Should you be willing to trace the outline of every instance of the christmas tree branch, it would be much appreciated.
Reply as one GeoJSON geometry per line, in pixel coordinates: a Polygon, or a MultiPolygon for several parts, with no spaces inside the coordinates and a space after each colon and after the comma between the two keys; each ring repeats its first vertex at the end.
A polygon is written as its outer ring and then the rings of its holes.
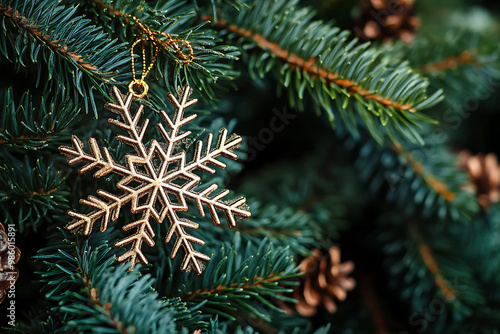
{"type": "MultiPolygon", "coordinates": [[[[249,319],[248,315],[245,311],[241,310],[239,310],[231,313],[232,316],[240,322],[247,324],[248,326],[247,328],[251,327],[256,329],[259,333],[274,334],[278,334],[284,330],[282,329],[273,327],[269,322],[257,321],[249,321],[249,319]],[[250,326],[250,322],[251,324],[253,326],[250,326]]],[[[242,333],[236,333],[239,334],[244,334],[242,333]]]]}
{"type": "Polygon", "coordinates": [[[227,294],[232,294],[236,288],[239,290],[251,290],[255,288],[261,288],[265,287],[269,284],[284,279],[280,276],[284,272],[276,274],[272,273],[267,277],[260,277],[256,276],[252,279],[242,284],[236,282],[226,286],[220,284],[215,288],[193,291],[181,296],[181,300],[188,302],[193,301],[198,298],[205,299],[211,297],[208,295],[215,295],[217,296],[227,294]]]}
{"type": "MultiPolygon", "coordinates": [[[[226,28],[231,32],[238,34],[239,36],[253,39],[256,44],[263,49],[270,51],[273,55],[289,64],[292,70],[296,68],[308,74],[313,78],[326,82],[327,85],[335,84],[346,89],[351,95],[358,94],[367,100],[373,100],[388,107],[392,107],[403,110],[407,110],[411,112],[417,112],[413,105],[396,102],[387,97],[383,97],[369,90],[362,88],[360,83],[347,79],[341,78],[338,72],[332,73],[328,69],[317,65],[318,59],[312,57],[308,59],[304,59],[294,54],[289,52],[278,44],[271,42],[259,34],[239,27],[234,24],[230,24],[225,20],[218,20],[212,23],[221,28],[226,28]]],[[[200,19],[204,20],[211,21],[212,17],[208,15],[202,15],[200,19]]]]}
{"type": "Polygon", "coordinates": [[[394,143],[392,147],[397,154],[403,157],[407,164],[414,170],[416,174],[420,176],[425,183],[429,185],[429,187],[433,189],[448,202],[452,202],[456,198],[456,194],[448,190],[448,189],[445,183],[440,181],[434,176],[425,171],[425,166],[417,161],[411,152],[407,151],[400,143],[394,143]]]}
{"type": "Polygon", "coordinates": [[[37,150],[54,144],[64,138],[67,130],[75,120],[78,111],[70,101],[66,100],[60,101],[58,96],[47,99],[43,98],[50,94],[46,91],[42,92],[42,96],[41,101],[33,101],[33,96],[29,92],[25,92],[20,99],[16,99],[14,91],[10,86],[0,98],[0,104],[5,106],[3,117],[0,118],[0,146],[13,147],[17,149],[32,150],[37,150]]]}
{"type": "MultiPolygon", "coordinates": [[[[256,1],[238,11],[221,11],[220,19],[216,21],[214,26],[227,33],[228,39],[245,46],[241,51],[249,72],[254,77],[262,78],[268,73],[273,73],[280,84],[277,89],[287,88],[290,105],[303,110],[306,91],[311,98],[312,105],[318,113],[325,112],[333,126],[337,117],[355,135],[361,125],[367,127],[370,133],[379,143],[383,143],[388,137],[395,141],[397,133],[416,142],[424,143],[417,130],[420,124],[432,121],[429,117],[418,111],[428,108],[438,103],[442,98],[442,92],[438,90],[431,96],[427,96],[428,81],[416,73],[403,62],[395,62],[389,57],[390,53],[380,48],[372,47],[367,43],[359,45],[356,40],[349,40],[349,32],[312,19],[314,13],[308,8],[300,8],[297,1],[278,1],[261,4],[256,1]]],[[[201,15],[205,20],[211,17],[201,15]]]]}
{"type": "MultiPolygon", "coordinates": [[[[40,190],[28,190],[26,194],[25,198],[32,198],[36,196],[48,196],[53,193],[59,190],[59,188],[55,188],[47,190],[43,188],[38,189],[40,190]]],[[[14,193],[15,192],[10,193],[5,191],[1,191],[3,192],[0,192],[0,196],[5,200],[11,199],[10,195],[14,193]]]]}
{"type": "Polygon", "coordinates": [[[274,163],[272,167],[266,167],[256,172],[243,183],[241,191],[251,197],[258,198],[259,202],[251,202],[252,217],[236,228],[243,228],[242,235],[245,239],[255,242],[263,237],[270,238],[274,245],[289,246],[294,252],[309,257],[311,249],[318,248],[318,243],[326,243],[339,238],[341,230],[346,229],[350,222],[346,218],[349,213],[359,210],[363,198],[358,195],[362,190],[361,183],[357,181],[357,172],[353,169],[351,164],[336,158],[336,153],[325,155],[325,151],[334,151],[334,148],[321,142],[322,148],[308,154],[298,161],[290,159],[274,163]]]}
{"type": "Polygon", "coordinates": [[[242,234],[246,234],[257,237],[268,236],[269,238],[284,239],[289,239],[295,236],[302,237],[302,231],[296,228],[292,228],[292,229],[282,226],[278,228],[274,229],[270,229],[269,227],[260,226],[251,228],[248,226],[248,219],[245,224],[237,228],[242,234]]]}
{"type": "Polygon", "coordinates": [[[118,10],[113,6],[111,2],[106,2],[99,0],[90,0],[91,3],[94,4],[103,9],[107,12],[113,16],[115,16],[120,17],[123,21],[125,23],[130,26],[134,26],[134,23],[132,23],[130,15],[118,10]]]}
{"type": "MultiPolygon", "coordinates": [[[[8,139],[0,139],[0,145],[17,145],[23,143],[23,142],[40,141],[40,142],[45,141],[54,137],[54,135],[52,134],[33,134],[29,135],[23,135],[16,137],[11,137],[8,139]]],[[[4,137],[5,135],[6,134],[0,133],[0,137],[4,137]]]]}
{"type": "Polygon", "coordinates": [[[60,96],[64,101],[70,97],[74,105],[79,106],[81,97],[86,111],[92,109],[97,116],[94,98],[94,91],[99,91],[106,96],[109,84],[122,84],[126,78],[130,78],[128,64],[130,64],[130,55],[124,45],[111,40],[85,18],[76,15],[76,7],[60,5],[58,0],[45,0],[41,1],[29,0],[27,5],[12,0],[8,0],[1,5],[2,32],[6,42],[0,45],[0,50],[14,65],[14,69],[16,73],[22,72],[26,66],[35,73],[36,86],[39,86],[42,72],[48,71],[48,78],[42,87],[53,96],[60,96]],[[22,40],[26,45],[22,48],[17,47],[22,40]]]}
{"type": "Polygon", "coordinates": [[[285,286],[295,285],[289,279],[299,275],[292,256],[286,249],[276,249],[264,240],[257,249],[249,243],[245,248],[241,243],[241,236],[237,232],[230,243],[226,242],[222,248],[213,255],[204,272],[198,280],[186,280],[182,286],[181,299],[187,302],[198,304],[203,302],[202,310],[208,313],[217,314],[234,320],[231,314],[240,310],[244,311],[262,318],[266,321],[271,321],[270,317],[257,308],[256,303],[261,303],[266,307],[279,312],[285,312],[269,302],[269,298],[275,298],[294,302],[292,299],[281,294],[292,291],[285,286]],[[220,273],[228,273],[221,277],[220,273]]]}
{"type": "Polygon", "coordinates": [[[73,59],[82,69],[90,71],[97,74],[101,74],[98,68],[91,64],[81,55],[71,51],[68,51],[68,46],[60,44],[57,40],[55,40],[49,35],[36,28],[38,26],[35,22],[31,22],[28,18],[22,16],[21,13],[6,5],[0,3],[0,11],[9,18],[22,30],[26,30],[34,37],[38,39],[52,50],[64,57],[73,59]]]}
{"type": "Polygon", "coordinates": [[[176,298],[160,300],[157,293],[151,289],[153,282],[149,274],[142,275],[137,271],[127,272],[127,266],[115,266],[115,252],[107,244],[107,240],[116,234],[109,228],[106,232],[92,236],[83,241],[71,242],[63,231],[64,240],[60,243],[43,249],[36,258],[43,261],[47,267],[47,271],[41,273],[45,288],[47,298],[58,301],[58,306],[53,309],[67,320],[59,325],[60,331],[68,331],[76,328],[80,331],[97,332],[109,332],[116,329],[119,333],[150,333],[156,331],[162,333],[180,333],[183,327],[192,330],[206,327],[207,323],[201,320],[200,312],[188,309],[185,304],[176,298]]]}
{"type": "MultiPolygon", "coordinates": [[[[342,134],[347,146],[358,152],[356,165],[361,173],[362,179],[369,182],[371,189],[376,192],[387,187],[386,196],[388,201],[395,202],[408,213],[427,218],[436,215],[442,219],[449,217],[453,220],[472,220],[480,210],[475,194],[466,187],[470,181],[468,176],[458,169],[456,156],[450,153],[448,148],[444,145],[435,143],[423,146],[401,141],[382,147],[365,139],[369,136],[365,135],[360,138],[353,138],[346,132],[342,134]]],[[[421,131],[430,138],[432,128],[426,128],[421,131]]]]}
{"type": "Polygon", "coordinates": [[[288,246],[298,254],[307,255],[310,253],[310,249],[321,239],[321,231],[313,215],[298,211],[284,205],[280,206],[272,204],[264,205],[258,202],[251,202],[250,205],[252,209],[252,217],[246,219],[244,224],[239,224],[234,228],[230,230],[226,229],[220,232],[232,234],[239,232],[243,239],[250,241],[254,243],[258,243],[264,238],[266,238],[275,245],[284,247],[288,246]]]}
{"type": "MultiPolygon", "coordinates": [[[[179,46],[179,45],[187,47],[190,46],[189,42],[185,39],[180,39],[162,31],[150,28],[144,19],[142,20],[134,15],[125,13],[115,9],[113,5],[109,4],[109,5],[99,0],[91,0],[92,3],[102,8],[105,12],[113,17],[117,17],[127,25],[133,28],[136,32],[136,38],[147,36],[154,45],[172,54],[179,63],[187,64],[188,59],[179,46]]],[[[157,22],[161,22],[166,26],[172,25],[175,20],[169,19],[162,15],[157,18],[157,22]]],[[[147,7],[146,12],[150,11],[149,15],[154,17],[154,11],[147,7]]],[[[164,9],[162,10],[158,10],[158,12],[167,12],[168,10],[164,9]]],[[[140,12],[145,12],[144,7],[140,12]]],[[[147,17],[151,21],[152,17],[147,17]]]]}
{"type": "Polygon", "coordinates": [[[114,318],[110,311],[110,309],[112,306],[110,302],[108,302],[103,306],[97,294],[97,289],[94,287],[92,287],[92,281],[88,280],[84,270],[82,268],[78,268],[80,272],[84,285],[88,292],[88,295],[92,303],[97,307],[103,310],[105,315],[106,315],[114,326],[120,333],[125,334],[129,333],[126,328],[124,328],[121,321],[114,318]]]}
{"type": "Polygon", "coordinates": [[[160,51],[155,72],[165,78],[163,90],[175,91],[177,87],[188,84],[199,89],[203,96],[208,98],[209,104],[215,97],[216,90],[223,88],[221,83],[232,85],[231,81],[238,75],[229,61],[235,60],[238,54],[235,47],[225,45],[218,45],[220,38],[211,30],[193,19],[195,15],[190,4],[176,1],[159,1],[150,4],[146,3],[139,7],[131,6],[121,1],[107,2],[100,0],[89,0],[81,7],[92,20],[103,25],[110,35],[116,36],[122,41],[129,43],[142,37],[145,43],[160,51]]]}
{"type": "MultiPolygon", "coordinates": [[[[450,107],[439,110],[437,115],[446,115],[450,111],[460,115],[469,112],[468,108],[464,108],[464,104],[469,98],[479,96],[484,99],[493,94],[500,80],[500,65],[498,61],[500,50],[497,40],[493,37],[497,34],[493,19],[485,19],[485,25],[481,31],[460,26],[456,26],[456,22],[452,23],[445,21],[436,26],[429,26],[422,30],[411,45],[401,45],[395,48],[395,55],[409,60],[410,64],[420,72],[429,78],[431,86],[443,88],[446,96],[445,104],[450,107]],[[471,94],[471,86],[477,87],[482,93],[471,94]],[[435,35],[435,29],[441,30],[441,34],[435,35]]],[[[443,123],[446,127],[450,116],[443,116],[443,123]]]]}
{"type": "Polygon", "coordinates": [[[49,220],[53,223],[59,220],[58,215],[62,215],[68,206],[67,201],[67,189],[64,178],[60,173],[55,170],[51,164],[47,165],[42,157],[38,159],[34,167],[27,158],[23,161],[17,159],[7,154],[0,154],[0,160],[5,164],[0,166],[0,211],[2,215],[0,219],[3,223],[15,223],[21,233],[28,227],[36,230],[38,225],[43,221],[49,220]]]}
{"type": "MultiPolygon", "coordinates": [[[[408,313],[411,321],[418,320],[423,309],[437,303],[443,305],[440,317],[452,319],[456,322],[475,316],[476,312],[487,309],[482,286],[475,275],[474,265],[461,253],[457,253],[455,249],[466,249],[470,244],[461,229],[442,228],[445,222],[431,221],[425,221],[408,218],[401,214],[394,213],[385,216],[383,221],[379,222],[380,231],[377,242],[382,245],[385,258],[384,265],[388,274],[388,287],[392,290],[401,292],[403,285],[407,288],[407,292],[400,294],[402,299],[408,304],[408,313]]],[[[429,329],[439,332],[445,322],[428,322],[429,329]]]]}

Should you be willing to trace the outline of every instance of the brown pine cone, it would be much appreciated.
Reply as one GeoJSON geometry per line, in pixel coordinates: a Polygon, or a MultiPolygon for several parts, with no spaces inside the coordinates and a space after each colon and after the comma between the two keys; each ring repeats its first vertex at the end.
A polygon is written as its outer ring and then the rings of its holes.
{"type": "Polygon", "coordinates": [[[21,253],[19,249],[8,241],[8,237],[3,224],[0,223],[0,304],[3,302],[10,288],[10,286],[16,282],[19,275],[19,270],[13,266],[19,261],[21,253]]]}
{"type": "Polygon", "coordinates": [[[387,42],[396,39],[400,39],[409,44],[413,40],[415,32],[418,28],[420,24],[419,19],[413,15],[413,10],[414,0],[366,0],[362,7],[362,12],[354,30],[360,38],[368,40],[377,40],[387,42]]]}
{"type": "MultiPolygon", "coordinates": [[[[351,260],[340,264],[340,249],[334,246],[329,249],[328,254],[324,255],[320,250],[313,250],[313,256],[305,258],[300,264],[300,270],[304,273],[303,280],[293,293],[293,297],[299,301],[295,306],[295,310],[303,316],[313,316],[318,310],[318,308],[323,307],[330,313],[336,312],[337,308],[335,300],[341,301],[345,300],[348,291],[353,290],[356,284],[354,279],[348,276],[354,269],[354,264],[351,260]]],[[[288,304],[281,306],[289,312],[293,311],[288,304]]]]}
{"type": "Polygon", "coordinates": [[[469,175],[477,196],[479,203],[484,210],[488,209],[492,203],[497,203],[500,199],[500,168],[496,154],[491,153],[486,155],[480,153],[474,156],[469,151],[465,150],[459,153],[459,168],[467,172],[469,175]]]}

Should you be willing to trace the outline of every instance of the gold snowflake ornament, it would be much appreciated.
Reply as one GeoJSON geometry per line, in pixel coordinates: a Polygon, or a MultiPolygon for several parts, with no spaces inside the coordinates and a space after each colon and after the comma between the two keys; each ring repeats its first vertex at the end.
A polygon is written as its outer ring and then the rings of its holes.
{"type": "Polygon", "coordinates": [[[81,199],[80,203],[93,209],[89,214],[83,214],[71,211],[67,214],[74,219],[65,227],[76,233],[90,234],[96,221],[101,220],[100,230],[105,231],[109,222],[117,220],[122,206],[127,203],[131,203],[131,213],[136,214],[141,213],[141,218],[122,227],[126,231],[135,229],[135,233],[117,242],[115,246],[119,247],[130,244],[130,249],[117,258],[119,262],[130,261],[132,269],[136,262],[149,263],[141,249],[143,242],[153,247],[155,243],[151,220],[161,223],[167,217],[170,224],[166,239],[168,243],[175,233],[176,239],[171,255],[173,259],[182,245],[185,253],[181,268],[184,272],[193,270],[200,275],[204,268],[203,262],[211,259],[193,248],[193,243],[203,245],[204,241],[187,233],[185,229],[197,229],[198,224],[185,218],[180,218],[177,213],[188,210],[187,198],[196,204],[201,216],[205,216],[204,207],[208,208],[214,224],[220,225],[219,212],[224,212],[230,227],[236,226],[236,219],[246,218],[250,216],[243,197],[229,202],[223,200],[230,190],[224,190],[216,195],[212,195],[218,186],[214,184],[198,191],[196,189],[200,183],[200,177],[192,172],[197,171],[216,172],[210,165],[224,169],[227,165],[216,159],[220,156],[237,159],[237,155],[232,151],[241,144],[241,137],[234,135],[227,138],[227,129],[221,129],[216,145],[212,148],[212,133],[207,136],[205,148],[200,140],[196,143],[193,161],[186,162],[186,153],[175,149],[183,139],[189,136],[190,132],[182,132],[181,127],[196,118],[195,114],[184,118],[184,112],[186,108],[196,103],[197,99],[189,99],[191,92],[189,85],[178,91],[178,100],[172,94],[168,94],[168,99],[176,110],[172,119],[162,110],[161,115],[168,127],[167,131],[162,124],[156,124],[164,140],[163,144],[153,139],[147,146],[143,141],[148,125],[148,119],[139,124],[143,108],[142,104],[133,115],[130,109],[134,96],[130,93],[123,96],[115,86],[111,93],[115,104],[107,103],[106,108],[120,116],[120,120],[109,119],[109,122],[127,131],[127,135],[118,135],[117,139],[133,148],[135,153],[126,155],[124,165],[115,162],[107,148],[103,148],[103,155],[94,137],[89,139],[89,153],[85,152],[83,143],[75,136],[72,137],[72,147],[59,147],[60,152],[69,158],[69,164],[84,163],[78,172],[83,173],[98,167],[93,177],[98,178],[112,173],[121,174],[122,178],[116,187],[124,193],[118,196],[102,190],[96,191],[100,197],[90,196],[86,199],[81,199]]]}

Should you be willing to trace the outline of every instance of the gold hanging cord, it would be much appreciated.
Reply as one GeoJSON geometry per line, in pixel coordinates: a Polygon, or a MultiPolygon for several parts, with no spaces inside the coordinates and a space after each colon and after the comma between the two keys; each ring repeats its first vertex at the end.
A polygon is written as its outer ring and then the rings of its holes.
{"type": "Polygon", "coordinates": [[[128,88],[129,92],[133,94],[135,98],[141,98],[147,95],[149,87],[145,81],[146,77],[152,69],[157,59],[157,56],[160,49],[168,50],[169,48],[173,47],[176,58],[176,63],[186,65],[192,62],[194,57],[194,53],[190,43],[186,40],[172,38],[171,35],[163,32],[154,31],[141,22],[134,16],[129,16],[139,28],[141,32],[137,37],[131,47],[131,59],[133,80],[129,83],[128,88]],[[135,46],[142,42],[142,73],[140,79],[136,78],[135,68],[134,51],[135,46]],[[151,42],[154,48],[153,56],[149,65],[147,67],[146,50],[144,42],[148,41],[151,42]],[[182,43],[189,51],[188,56],[184,53],[178,43],[182,43]],[[132,88],[137,87],[142,88],[142,92],[138,93],[132,88]],[[158,36],[163,36],[167,38],[166,40],[160,40],[158,36]]]}

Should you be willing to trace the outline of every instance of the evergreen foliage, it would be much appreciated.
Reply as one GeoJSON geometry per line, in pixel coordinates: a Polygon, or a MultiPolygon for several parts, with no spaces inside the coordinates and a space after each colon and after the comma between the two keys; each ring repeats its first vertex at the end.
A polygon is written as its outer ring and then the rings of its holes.
{"type": "Polygon", "coordinates": [[[71,99],[76,105],[81,101],[87,111],[92,109],[97,116],[97,111],[94,101],[94,92],[101,94],[107,94],[111,84],[123,84],[130,74],[129,70],[123,70],[123,66],[129,67],[129,59],[126,45],[110,39],[101,31],[91,25],[90,21],[76,14],[76,6],[62,6],[58,0],[40,2],[36,1],[23,2],[17,1],[2,4],[2,39],[1,52],[5,58],[14,64],[14,72],[26,72],[25,67],[29,68],[30,74],[35,80],[35,87],[43,87],[53,95],[59,95],[71,99]],[[40,62],[47,66],[39,66],[40,62]],[[81,44],[81,40],[87,41],[81,44]]]}
{"type": "Polygon", "coordinates": [[[54,310],[66,314],[67,328],[98,333],[120,333],[132,331],[148,333],[169,333],[184,332],[188,329],[194,330],[208,325],[200,319],[200,313],[190,309],[178,299],[160,299],[157,293],[151,289],[153,282],[149,274],[142,275],[137,271],[127,272],[127,266],[113,267],[116,257],[112,250],[106,243],[106,238],[95,240],[90,239],[84,242],[72,243],[67,239],[67,235],[63,234],[66,247],[50,247],[43,250],[36,258],[44,261],[48,268],[47,272],[41,273],[42,281],[46,283],[46,298],[57,301],[58,305],[54,310]]]}
{"type": "MultiPolygon", "coordinates": [[[[481,183],[458,166],[458,150],[500,154],[497,129],[500,81],[499,9],[494,1],[442,0],[417,0],[414,10],[422,23],[412,42],[365,43],[352,32],[364,1],[282,0],[156,0],[0,0],[0,223],[16,228],[15,243],[21,250],[16,291],[15,327],[3,314],[11,296],[1,306],[0,331],[15,333],[368,333],[497,333],[500,326],[500,203],[494,203],[487,209],[478,205],[477,192],[498,190],[500,180],[481,183]],[[104,107],[114,86],[124,92],[133,78],[132,61],[137,79],[142,75],[142,48],[150,65],[157,47],[157,59],[145,80],[150,88],[148,95],[132,103],[146,106],[143,117],[156,124],[162,120],[160,110],[171,116],[174,110],[166,95],[189,83],[198,102],[187,113],[199,115],[182,129],[192,134],[175,148],[193,159],[195,142],[224,128],[245,138],[237,150],[240,161],[221,158],[227,169],[202,174],[198,190],[212,183],[246,197],[252,216],[231,228],[223,224],[215,227],[210,217],[200,217],[195,204],[178,217],[200,225],[191,234],[206,243],[198,249],[212,258],[201,275],[179,271],[181,256],[170,258],[175,243],[165,243],[169,222],[153,226],[157,245],[142,249],[150,264],[130,270],[115,260],[124,250],[113,245],[127,233],[109,226],[106,231],[85,237],[71,234],[63,228],[70,221],[66,211],[83,212],[79,200],[101,189],[116,194],[119,177],[112,175],[96,179],[67,165],[57,148],[70,145],[71,135],[84,139],[94,137],[122,165],[131,148],[116,140],[117,131],[106,119],[121,120],[104,107]],[[338,312],[330,314],[319,306],[316,315],[307,317],[285,311],[297,302],[292,292],[305,282],[299,263],[316,249],[325,251],[334,245],[342,249],[342,262],[352,259],[357,286],[344,301],[335,300],[338,312]]],[[[120,227],[137,220],[129,210],[120,210],[120,227]]],[[[163,141],[158,131],[146,131],[143,142],[163,141]]]]}
{"type": "Polygon", "coordinates": [[[443,219],[450,217],[454,220],[471,220],[480,210],[472,190],[464,189],[464,185],[468,183],[468,177],[464,172],[457,169],[457,158],[450,153],[448,149],[438,142],[432,143],[433,133],[426,130],[427,137],[432,141],[423,145],[415,145],[411,143],[394,143],[381,147],[372,142],[354,139],[348,135],[344,135],[346,147],[358,152],[355,165],[359,170],[359,177],[369,183],[370,191],[377,192],[384,186],[388,186],[389,190],[386,195],[388,201],[397,203],[403,212],[422,216],[426,218],[436,215],[443,219]]]}
{"type": "Polygon", "coordinates": [[[0,207],[4,215],[2,219],[5,223],[17,224],[16,225],[21,233],[26,229],[26,225],[36,231],[39,224],[49,212],[54,216],[63,215],[65,210],[68,206],[66,196],[68,192],[64,177],[50,164],[46,164],[43,157],[36,161],[36,164],[32,165],[27,157],[23,160],[19,160],[11,157],[2,156],[2,161],[5,165],[0,166],[1,174],[0,183],[2,186],[0,194],[0,207]]]}
{"type": "Polygon", "coordinates": [[[431,96],[427,96],[428,81],[413,72],[405,62],[392,62],[380,49],[370,48],[368,43],[358,44],[356,39],[349,39],[349,32],[318,21],[313,21],[314,11],[309,8],[301,8],[297,6],[298,1],[286,1],[282,0],[259,4],[255,2],[247,9],[242,9],[236,13],[228,13],[215,23],[223,27],[227,26],[229,35],[233,34],[240,38],[246,49],[253,47],[260,51],[250,53],[246,59],[250,73],[254,79],[272,71],[286,89],[290,105],[302,109],[306,88],[316,110],[326,112],[328,118],[332,124],[337,116],[351,132],[357,133],[358,123],[363,124],[380,144],[384,141],[384,134],[396,139],[396,132],[413,139],[422,141],[416,129],[420,123],[431,120],[419,112],[434,105],[442,98],[440,91],[434,92],[431,96]],[[336,102],[336,117],[331,99],[336,102]],[[300,31],[300,38],[296,37],[300,31]]]}

